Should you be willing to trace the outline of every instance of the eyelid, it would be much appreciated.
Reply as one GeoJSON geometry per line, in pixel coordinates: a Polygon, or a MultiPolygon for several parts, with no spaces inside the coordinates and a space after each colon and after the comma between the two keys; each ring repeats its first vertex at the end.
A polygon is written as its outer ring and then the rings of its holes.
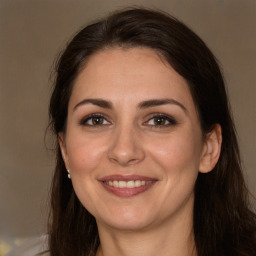
{"type": "Polygon", "coordinates": [[[171,126],[177,125],[178,124],[177,120],[173,117],[167,114],[161,113],[152,113],[147,119],[147,121],[143,123],[144,125],[149,126],[153,128],[154,127],[158,127],[165,128],[171,126]],[[155,118],[160,118],[158,117],[163,118],[164,118],[170,123],[166,125],[148,125],[147,123],[151,120],[155,118]]]}
{"type": "Polygon", "coordinates": [[[100,113],[93,113],[88,115],[87,115],[84,117],[79,121],[79,125],[90,127],[104,126],[109,125],[112,123],[110,122],[108,117],[104,114],[100,113]],[[89,120],[93,118],[98,118],[96,117],[105,119],[108,123],[109,124],[90,125],[85,123],[89,120]]]}
{"type": "MultiPolygon", "coordinates": [[[[177,125],[178,123],[176,119],[168,114],[156,112],[157,113],[152,113],[148,115],[147,114],[146,120],[147,121],[143,122],[143,125],[153,128],[168,128],[166,127],[177,125]],[[153,124],[148,124],[150,120],[154,119],[155,118],[162,118],[169,122],[167,123],[169,124],[159,124],[161,125],[153,124]]],[[[107,126],[112,124],[112,123],[111,119],[105,114],[101,113],[91,113],[80,119],[79,124],[79,125],[94,128],[92,127],[107,126]],[[102,118],[108,123],[106,124],[90,124],[86,123],[93,118],[102,118]]]]}

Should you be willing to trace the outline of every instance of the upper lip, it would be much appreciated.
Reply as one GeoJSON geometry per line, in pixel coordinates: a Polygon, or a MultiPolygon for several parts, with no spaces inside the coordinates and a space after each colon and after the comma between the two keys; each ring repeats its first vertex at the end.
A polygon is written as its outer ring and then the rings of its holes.
{"type": "Polygon", "coordinates": [[[115,175],[111,175],[105,176],[100,178],[99,181],[115,181],[113,180],[120,181],[127,181],[134,180],[151,181],[155,181],[158,179],[154,178],[145,176],[137,175],[125,175],[113,174],[115,175]]]}

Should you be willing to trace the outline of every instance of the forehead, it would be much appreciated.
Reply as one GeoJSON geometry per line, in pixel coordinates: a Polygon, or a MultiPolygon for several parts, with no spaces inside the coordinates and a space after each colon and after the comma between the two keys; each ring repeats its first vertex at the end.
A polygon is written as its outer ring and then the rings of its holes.
{"type": "Polygon", "coordinates": [[[75,82],[71,98],[71,101],[77,100],[82,100],[83,97],[106,98],[109,100],[130,100],[134,101],[134,99],[145,100],[148,98],[159,98],[174,97],[176,100],[185,101],[189,104],[193,104],[193,102],[189,88],[186,80],[181,76],[154,50],[146,48],[131,48],[127,49],[119,48],[112,48],[108,49],[105,49],[91,56],[77,78],[75,82]]]}

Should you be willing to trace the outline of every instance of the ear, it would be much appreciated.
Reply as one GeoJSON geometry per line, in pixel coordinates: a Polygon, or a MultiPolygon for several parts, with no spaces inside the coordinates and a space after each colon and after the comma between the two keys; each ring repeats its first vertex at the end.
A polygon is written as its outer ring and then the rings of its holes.
{"type": "Polygon", "coordinates": [[[67,170],[69,170],[69,165],[68,156],[66,148],[64,133],[63,132],[59,132],[61,133],[58,133],[58,141],[61,151],[62,157],[63,159],[67,170]]]}
{"type": "Polygon", "coordinates": [[[217,163],[220,155],[221,150],[222,138],[222,134],[221,127],[219,124],[215,124],[213,128],[206,136],[204,144],[203,150],[199,167],[199,172],[203,173],[207,173],[213,170],[213,169],[217,163]]]}

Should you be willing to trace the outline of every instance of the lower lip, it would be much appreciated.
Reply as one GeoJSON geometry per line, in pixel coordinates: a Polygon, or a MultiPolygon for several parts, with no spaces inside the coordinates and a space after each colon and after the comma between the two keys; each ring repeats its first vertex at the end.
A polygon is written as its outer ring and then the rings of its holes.
{"type": "Polygon", "coordinates": [[[144,185],[139,187],[131,188],[120,188],[112,186],[109,185],[103,182],[101,182],[101,183],[106,190],[116,195],[116,196],[123,197],[132,197],[140,194],[145,192],[151,188],[155,183],[155,182],[150,183],[152,184],[144,185]]]}

